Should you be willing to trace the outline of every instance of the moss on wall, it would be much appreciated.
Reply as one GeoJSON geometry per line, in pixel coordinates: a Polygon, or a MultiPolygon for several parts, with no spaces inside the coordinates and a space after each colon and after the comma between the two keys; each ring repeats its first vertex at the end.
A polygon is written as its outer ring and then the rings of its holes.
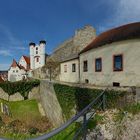
{"type": "Polygon", "coordinates": [[[23,96],[25,100],[26,99],[28,98],[29,90],[30,92],[32,88],[37,86],[41,83],[40,82],[39,80],[35,80],[31,81],[26,81],[12,82],[8,82],[0,83],[0,87],[10,96],[11,95],[13,95],[18,92],[22,95],[20,96],[23,96]]]}
{"type": "MultiPolygon", "coordinates": [[[[77,112],[81,110],[85,107],[99,95],[103,90],[95,89],[81,88],[77,87],[73,87],[65,85],[58,84],[54,84],[54,88],[59,102],[62,108],[64,115],[66,118],[67,119],[71,118],[72,115],[74,115],[73,110],[74,108],[76,111],[77,112]]],[[[126,96],[126,92],[124,91],[118,91],[110,90],[105,92],[106,98],[106,107],[109,108],[116,108],[120,107],[120,102],[118,102],[126,96]]]]}

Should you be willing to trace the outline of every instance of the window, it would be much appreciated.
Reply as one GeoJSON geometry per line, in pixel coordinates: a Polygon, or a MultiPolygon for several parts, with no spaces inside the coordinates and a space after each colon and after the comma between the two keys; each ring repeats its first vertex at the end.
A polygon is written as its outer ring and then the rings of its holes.
{"type": "Polygon", "coordinates": [[[38,50],[38,48],[35,49],[38,50]]]}
{"type": "Polygon", "coordinates": [[[36,61],[37,62],[39,62],[39,58],[37,56],[36,61]]]}
{"type": "Polygon", "coordinates": [[[38,54],[38,51],[36,51],[36,54],[38,54]]]}
{"type": "Polygon", "coordinates": [[[72,64],[72,72],[76,72],[76,64],[72,64]]]}
{"type": "Polygon", "coordinates": [[[88,71],[88,61],[84,61],[83,64],[83,71],[86,72],[88,71]]]}
{"type": "Polygon", "coordinates": [[[16,73],[18,73],[18,70],[16,70],[16,73]]]}
{"type": "Polygon", "coordinates": [[[95,72],[101,72],[102,70],[102,59],[101,58],[97,58],[96,60],[95,58],[95,72]]]}
{"type": "Polygon", "coordinates": [[[67,72],[67,65],[64,65],[64,72],[67,72]]]}
{"type": "Polygon", "coordinates": [[[13,73],[15,73],[15,70],[13,70],[13,73]]]}
{"type": "Polygon", "coordinates": [[[121,55],[114,55],[113,58],[113,71],[122,71],[123,69],[123,56],[121,55]]]}

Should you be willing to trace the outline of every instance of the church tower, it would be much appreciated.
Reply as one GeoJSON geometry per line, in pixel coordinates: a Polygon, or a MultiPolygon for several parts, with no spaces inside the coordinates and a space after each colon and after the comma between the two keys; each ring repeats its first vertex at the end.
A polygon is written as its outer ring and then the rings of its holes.
{"type": "Polygon", "coordinates": [[[29,45],[30,49],[30,68],[31,70],[35,69],[35,64],[34,53],[35,43],[31,42],[29,45]]]}
{"type": "Polygon", "coordinates": [[[31,43],[29,44],[30,48],[30,63],[32,71],[34,69],[35,69],[39,68],[45,65],[45,51],[46,41],[42,40],[39,42],[39,45],[35,45],[35,43],[31,43]]]}
{"type": "Polygon", "coordinates": [[[42,40],[41,42],[40,40],[40,57],[41,63],[40,61],[42,67],[43,66],[45,65],[45,51],[46,41],[42,40]]]}

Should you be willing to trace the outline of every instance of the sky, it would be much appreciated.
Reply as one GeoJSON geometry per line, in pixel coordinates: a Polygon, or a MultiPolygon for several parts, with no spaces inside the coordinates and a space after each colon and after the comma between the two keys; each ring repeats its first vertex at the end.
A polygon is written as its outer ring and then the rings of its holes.
{"type": "Polygon", "coordinates": [[[29,55],[29,43],[32,42],[39,43],[40,40],[46,40],[47,44],[46,49],[46,53],[51,54],[56,47],[64,41],[74,35],[74,31],[85,26],[85,25],[89,25],[93,26],[96,30],[97,34],[99,34],[107,30],[127,23],[136,22],[140,21],[140,0],[0,0],[0,70],[7,70],[10,66],[12,62],[13,58],[17,60],[17,62],[22,55],[29,55]]]}

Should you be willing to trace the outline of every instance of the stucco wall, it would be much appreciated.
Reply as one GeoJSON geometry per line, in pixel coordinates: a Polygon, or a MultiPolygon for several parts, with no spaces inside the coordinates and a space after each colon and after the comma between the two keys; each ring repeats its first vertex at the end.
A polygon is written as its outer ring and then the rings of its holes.
{"type": "Polygon", "coordinates": [[[73,82],[78,83],[79,81],[79,60],[77,59],[75,59],[73,60],[62,63],[61,62],[61,66],[60,70],[61,68],[60,81],[67,82],[73,82]],[[72,72],[72,64],[76,64],[76,72],[72,72]],[[66,64],[67,66],[67,72],[65,72],[64,68],[66,64]]]}
{"type": "Polygon", "coordinates": [[[22,69],[19,69],[19,67],[15,67],[14,69],[12,66],[8,72],[8,81],[14,82],[17,81],[24,79],[23,78],[24,75],[26,79],[26,74],[25,76],[26,72],[22,69]],[[14,72],[13,73],[13,71],[14,71],[14,72]]]}
{"type": "Polygon", "coordinates": [[[80,55],[80,82],[84,83],[86,78],[87,79],[88,79],[91,84],[106,86],[110,85],[111,87],[113,82],[119,82],[120,84],[120,86],[140,86],[140,71],[139,73],[140,67],[140,39],[132,39],[134,40],[130,40],[122,41],[106,45],[103,46],[95,49],[93,49],[80,55]],[[117,55],[115,54],[123,54],[123,71],[118,72],[114,72],[113,69],[113,55],[117,55]],[[95,72],[95,58],[99,58],[100,56],[102,59],[102,72],[95,72]],[[88,72],[83,72],[83,62],[84,60],[88,60],[88,72]]]}
{"type": "Polygon", "coordinates": [[[22,56],[19,61],[19,65],[20,65],[27,69],[27,64],[23,56],[22,56]]]}

